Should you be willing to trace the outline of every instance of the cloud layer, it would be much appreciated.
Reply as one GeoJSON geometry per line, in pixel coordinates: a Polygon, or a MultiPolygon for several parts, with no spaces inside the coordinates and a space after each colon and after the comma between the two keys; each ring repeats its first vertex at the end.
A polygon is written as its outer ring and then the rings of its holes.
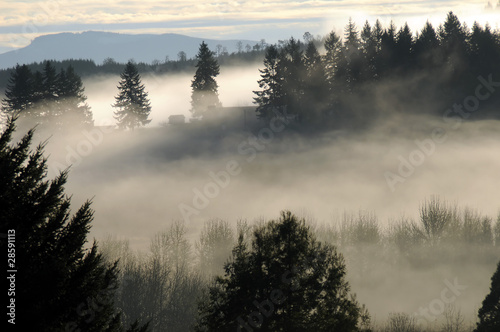
{"type": "Polygon", "coordinates": [[[315,33],[325,33],[332,29],[341,30],[351,16],[360,26],[366,19],[373,21],[379,17],[385,24],[393,19],[398,26],[407,21],[416,29],[421,28],[427,19],[437,24],[443,21],[446,12],[452,10],[470,25],[475,19],[483,23],[488,21],[494,27],[499,25],[498,5],[487,6],[485,0],[461,1],[392,1],[388,0],[328,1],[287,1],[283,0],[265,1],[226,1],[204,2],[189,0],[183,1],[173,0],[168,2],[152,0],[134,1],[122,1],[114,0],[106,2],[91,0],[83,0],[76,2],[66,0],[26,1],[8,0],[0,3],[0,48],[25,46],[37,35],[66,31],[104,30],[108,31],[152,33],[174,32],[204,37],[268,39],[273,42],[293,35],[300,37],[306,30],[315,33]]]}

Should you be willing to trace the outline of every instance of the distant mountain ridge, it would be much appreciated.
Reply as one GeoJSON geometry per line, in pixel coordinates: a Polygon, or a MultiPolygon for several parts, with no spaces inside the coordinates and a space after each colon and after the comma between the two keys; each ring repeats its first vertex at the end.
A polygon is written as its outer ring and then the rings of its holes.
{"type": "Polygon", "coordinates": [[[164,61],[166,56],[173,60],[177,60],[177,55],[181,50],[186,53],[187,58],[194,57],[202,40],[206,42],[211,50],[215,50],[218,44],[226,48],[229,53],[237,51],[237,42],[241,41],[244,47],[247,43],[252,46],[259,42],[249,40],[220,40],[199,38],[176,34],[126,34],[96,31],[88,31],[79,33],[61,33],[41,36],[36,38],[26,47],[0,54],[0,69],[12,67],[18,64],[26,64],[48,60],[87,59],[93,60],[97,63],[101,63],[108,57],[120,62],[125,62],[133,58],[136,62],[142,62],[151,63],[154,59],[164,61]]]}

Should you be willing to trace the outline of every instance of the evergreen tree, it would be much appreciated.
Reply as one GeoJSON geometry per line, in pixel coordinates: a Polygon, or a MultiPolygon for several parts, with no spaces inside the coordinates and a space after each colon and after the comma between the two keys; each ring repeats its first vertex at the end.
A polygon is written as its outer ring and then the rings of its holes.
{"type": "Polygon", "coordinates": [[[32,72],[27,65],[17,65],[10,78],[5,93],[5,97],[2,101],[2,110],[4,114],[11,115],[18,113],[23,116],[27,116],[34,102],[33,93],[34,95],[34,77],[32,72]]]}
{"type": "Polygon", "coordinates": [[[47,159],[43,157],[43,143],[33,151],[29,151],[34,132],[30,131],[16,144],[12,146],[10,142],[15,129],[14,119],[10,118],[6,129],[0,136],[0,232],[15,231],[15,268],[18,272],[15,280],[16,325],[31,331],[73,331],[77,329],[88,331],[121,331],[120,315],[115,312],[113,302],[113,293],[117,286],[116,282],[117,274],[116,265],[105,264],[94,243],[89,249],[85,249],[86,238],[93,218],[90,202],[87,202],[70,218],[70,198],[65,195],[64,187],[67,177],[67,171],[63,172],[52,181],[45,180],[47,172],[47,159]]]}
{"type": "Polygon", "coordinates": [[[350,294],[349,286],[345,279],[346,272],[343,256],[332,247],[318,242],[303,220],[299,220],[289,212],[282,212],[280,219],[257,228],[253,235],[251,249],[247,248],[244,237],[240,234],[238,243],[233,250],[233,258],[225,267],[225,275],[216,279],[215,283],[210,289],[206,299],[200,303],[200,317],[196,331],[284,331],[288,332],[301,331],[358,331],[361,321],[368,318],[356,301],[350,294]]]}
{"type": "Polygon", "coordinates": [[[129,60],[123,72],[120,76],[121,80],[118,87],[119,93],[115,98],[115,102],[112,106],[118,109],[114,112],[115,118],[118,122],[118,127],[121,129],[133,129],[140,126],[144,126],[152,121],[148,118],[151,111],[151,106],[148,98],[148,94],[145,90],[145,86],[141,82],[141,78],[135,65],[129,60]]]}
{"type": "Polygon", "coordinates": [[[203,116],[207,110],[221,106],[218,96],[218,86],[215,77],[219,75],[220,69],[212,51],[210,51],[206,43],[202,41],[197,56],[198,61],[196,65],[197,70],[191,85],[192,89],[191,104],[192,108],[191,111],[194,117],[199,118],[203,116]]]}
{"type": "Polygon", "coordinates": [[[58,76],[58,107],[60,114],[64,119],[58,120],[65,125],[70,125],[74,124],[82,126],[93,126],[92,114],[89,106],[86,102],[87,98],[85,94],[83,84],[81,79],[75,72],[71,64],[66,70],[62,69],[61,70],[58,76]]]}
{"type": "Polygon", "coordinates": [[[57,121],[55,118],[60,116],[60,112],[58,108],[57,101],[59,96],[58,93],[59,87],[58,76],[55,68],[50,61],[45,61],[41,75],[42,80],[41,85],[41,89],[36,91],[37,95],[36,111],[38,116],[36,120],[39,123],[48,124],[48,123],[52,124],[57,121]]]}
{"type": "Polygon", "coordinates": [[[375,28],[372,32],[372,28],[368,21],[366,21],[361,32],[361,45],[364,58],[364,73],[365,79],[374,79],[376,76],[376,57],[378,45],[377,44],[377,37],[375,34],[375,28]]]}
{"type": "Polygon", "coordinates": [[[442,51],[444,55],[446,63],[453,73],[458,73],[462,68],[468,52],[468,43],[467,45],[468,34],[466,26],[461,23],[458,18],[453,12],[449,12],[444,25],[440,28],[439,34],[442,51]]]}
{"type": "Polygon", "coordinates": [[[42,73],[43,83],[42,99],[48,102],[53,101],[57,99],[59,95],[58,93],[59,87],[58,77],[55,68],[50,61],[45,61],[44,68],[42,73]]]}
{"type": "Polygon", "coordinates": [[[260,69],[261,78],[258,82],[259,86],[262,90],[253,92],[258,96],[254,98],[254,101],[258,106],[256,110],[258,118],[271,118],[275,113],[282,113],[285,104],[281,70],[280,65],[280,57],[279,52],[276,46],[272,45],[267,48],[264,63],[264,69],[260,69]]]}
{"type": "Polygon", "coordinates": [[[411,58],[413,54],[413,37],[410,29],[407,23],[398,31],[396,38],[396,53],[395,55],[398,65],[403,67],[405,67],[401,69],[408,70],[411,68],[411,58]]]}
{"type": "Polygon", "coordinates": [[[500,65],[498,60],[500,57],[500,39],[491,31],[491,27],[487,24],[483,29],[476,21],[472,28],[469,41],[470,61],[471,66],[475,69],[475,76],[479,73],[486,75],[492,72],[498,72],[500,65]]]}
{"type": "Polygon", "coordinates": [[[325,40],[324,46],[326,50],[326,53],[324,57],[325,72],[329,90],[330,98],[330,107],[333,107],[339,96],[339,91],[340,89],[338,81],[336,79],[339,69],[338,65],[340,56],[342,51],[342,43],[339,36],[333,31],[332,31],[325,40]]]}
{"type": "Polygon", "coordinates": [[[313,41],[309,41],[304,57],[304,63],[306,71],[306,76],[304,80],[304,101],[303,103],[306,110],[304,114],[304,120],[309,122],[314,121],[321,120],[323,114],[326,110],[328,105],[328,86],[325,72],[325,68],[321,57],[313,41]]]}
{"type": "Polygon", "coordinates": [[[418,63],[421,67],[424,66],[434,65],[438,63],[438,53],[439,41],[438,36],[434,28],[428,20],[421,32],[417,37],[415,41],[414,52],[418,63]]]}
{"type": "Polygon", "coordinates": [[[482,306],[479,310],[478,316],[479,320],[476,327],[475,332],[495,332],[500,330],[500,262],[499,262],[496,270],[491,280],[490,292],[485,298],[482,303],[482,306]]]}
{"type": "Polygon", "coordinates": [[[361,42],[357,28],[351,17],[348,24],[345,29],[345,37],[342,61],[339,65],[345,68],[345,70],[342,74],[343,80],[345,84],[347,92],[352,93],[355,86],[361,79],[361,74],[364,68],[363,59],[361,55],[361,42]]]}
{"type": "Polygon", "coordinates": [[[389,28],[385,29],[382,35],[381,40],[381,49],[379,53],[379,58],[378,62],[380,63],[379,69],[379,73],[381,76],[387,74],[393,66],[396,49],[396,27],[392,21],[391,22],[389,28]]]}
{"type": "Polygon", "coordinates": [[[303,92],[304,94],[304,80],[306,75],[306,71],[303,59],[303,53],[301,49],[301,43],[292,37],[285,45],[280,54],[280,60],[279,64],[282,75],[284,102],[288,114],[296,115],[300,122],[305,116],[305,112],[307,112],[304,105],[303,92]]]}

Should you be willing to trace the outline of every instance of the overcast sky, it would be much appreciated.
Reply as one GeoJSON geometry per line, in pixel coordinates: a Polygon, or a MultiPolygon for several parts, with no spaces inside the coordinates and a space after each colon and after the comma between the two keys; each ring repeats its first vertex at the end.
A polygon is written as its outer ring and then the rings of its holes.
{"type": "Polygon", "coordinates": [[[197,0],[132,0],[128,1],[110,0],[0,0],[0,53],[14,47],[22,47],[28,45],[32,39],[39,35],[60,32],[77,32],[91,30],[133,33],[177,33],[200,37],[226,39],[266,39],[269,43],[292,36],[300,37],[307,31],[315,34],[325,34],[332,30],[341,31],[351,16],[360,27],[366,19],[373,23],[377,17],[386,25],[392,18],[398,26],[407,21],[413,29],[420,29],[427,19],[436,24],[443,21],[448,11],[453,10],[462,21],[472,24],[475,19],[484,24],[488,21],[493,28],[498,28],[500,21],[500,0],[492,0],[489,7],[487,0],[472,0],[464,1],[442,0],[435,1],[425,0],[414,1],[378,0],[359,0],[355,1],[339,0],[261,0],[257,1],[215,0],[211,1],[197,0]]]}

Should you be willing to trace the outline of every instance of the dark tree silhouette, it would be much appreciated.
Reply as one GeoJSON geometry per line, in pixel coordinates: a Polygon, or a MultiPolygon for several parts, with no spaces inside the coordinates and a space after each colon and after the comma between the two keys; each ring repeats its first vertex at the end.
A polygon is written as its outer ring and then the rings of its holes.
{"type": "Polygon", "coordinates": [[[487,295],[483,301],[483,305],[479,310],[479,321],[475,330],[475,332],[492,332],[500,330],[500,262],[499,262],[496,270],[491,279],[490,293],[487,295]]]}
{"type": "Polygon", "coordinates": [[[360,81],[363,69],[363,62],[361,54],[361,42],[357,28],[351,17],[348,24],[345,28],[345,37],[342,60],[340,65],[346,69],[342,73],[346,88],[346,92],[352,93],[356,85],[360,81]]]}
{"type": "Polygon", "coordinates": [[[350,289],[345,279],[346,272],[343,257],[335,248],[318,242],[303,220],[299,219],[289,212],[282,212],[280,219],[259,227],[254,231],[251,250],[247,246],[244,237],[240,234],[238,243],[233,250],[233,258],[225,267],[225,275],[216,279],[215,283],[210,289],[206,299],[200,303],[200,317],[197,327],[197,331],[312,331],[358,331],[362,318],[367,319],[366,315],[353,297],[349,295],[350,289]]]}
{"type": "Polygon", "coordinates": [[[256,111],[259,118],[271,118],[275,112],[279,114],[283,114],[283,108],[285,104],[281,70],[280,65],[280,56],[279,51],[276,46],[272,45],[268,47],[264,61],[264,69],[260,70],[261,78],[258,82],[259,86],[262,90],[253,92],[258,96],[253,99],[258,106],[256,111]]]}
{"type": "Polygon", "coordinates": [[[112,106],[118,109],[114,113],[117,124],[120,129],[133,129],[140,126],[144,126],[152,121],[148,118],[151,111],[151,106],[148,98],[148,94],[145,90],[145,86],[141,82],[141,78],[135,65],[129,60],[122,74],[120,75],[121,79],[118,86],[119,92],[115,98],[115,102],[112,106]]]}
{"type": "Polygon", "coordinates": [[[407,71],[413,68],[412,57],[414,49],[414,43],[412,33],[407,23],[398,31],[396,38],[396,54],[395,54],[397,61],[397,65],[401,66],[403,70],[407,71]]]}
{"type": "Polygon", "coordinates": [[[45,180],[47,172],[47,160],[43,156],[43,143],[33,151],[29,151],[34,131],[30,131],[15,145],[11,146],[11,139],[15,129],[15,121],[10,117],[6,129],[0,136],[0,217],[1,232],[15,231],[15,267],[18,271],[15,282],[16,326],[24,326],[31,331],[73,331],[77,329],[88,331],[121,331],[120,315],[115,312],[113,302],[113,293],[117,286],[117,274],[116,265],[105,264],[94,243],[89,249],[85,248],[86,239],[93,216],[93,212],[88,201],[70,218],[70,198],[64,194],[64,185],[67,179],[67,171],[63,172],[51,181],[45,180]]]}
{"type": "Polygon", "coordinates": [[[437,51],[439,45],[439,41],[438,36],[434,28],[428,20],[418,36],[415,41],[414,50],[416,60],[419,68],[433,66],[438,62],[439,57],[437,51]]]}
{"type": "Polygon", "coordinates": [[[199,118],[203,116],[207,110],[221,106],[218,96],[218,86],[215,77],[219,75],[220,69],[212,51],[210,51],[206,43],[202,41],[197,56],[198,61],[196,65],[197,70],[191,85],[192,89],[191,104],[192,108],[191,111],[194,117],[199,118]]]}
{"type": "Polygon", "coordinates": [[[6,90],[6,96],[2,102],[2,109],[4,114],[17,114],[24,120],[28,119],[35,123],[48,123],[59,128],[71,128],[76,125],[87,126],[93,126],[92,114],[90,108],[86,102],[82,81],[70,65],[67,70],[61,69],[59,75],[50,61],[43,63],[43,72],[36,71],[34,75],[27,65],[17,66],[9,81],[9,85],[6,90]]]}
{"type": "Polygon", "coordinates": [[[2,110],[4,114],[13,115],[18,112],[19,115],[26,116],[33,104],[34,84],[34,77],[32,72],[27,65],[17,65],[10,78],[5,93],[5,97],[2,101],[2,110]]]}
{"type": "Polygon", "coordinates": [[[334,32],[332,31],[325,40],[324,46],[326,50],[326,53],[324,57],[325,72],[329,91],[329,97],[328,101],[331,107],[335,107],[335,104],[339,96],[341,88],[341,83],[337,80],[339,69],[338,65],[342,50],[342,43],[339,36],[334,32]]]}
{"type": "Polygon", "coordinates": [[[303,120],[307,122],[315,121],[321,119],[328,106],[328,86],[325,71],[325,67],[321,57],[313,41],[310,41],[307,46],[304,56],[304,64],[306,73],[304,79],[304,88],[303,103],[305,110],[303,113],[303,120]]]}
{"type": "Polygon", "coordinates": [[[286,108],[287,114],[296,115],[299,120],[303,120],[306,112],[303,95],[304,91],[304,80],[306,76],[306,69],[303,60],[302,44],[297,40],[291,37],[281,50],[279,66],[282,75],[284,104],[286,108]]]}
{"type": "Polygon", "coordinates": [[[500,262],[499,262],[496,270],[491,280],[490,292],[485,298],[482,303],[482,306],[479,310],[478,316],[479,320],[476,327],[475,332],[492,332],[500,330],[500,262]]]}
{"type": "Polygon", "coordinates": [[[373,29],[367,20],[364,25],[360,35],[361,39],[361,46],[364,58],[364,80],[370,80],[376,78],[376,57],[378,46],[378,42],[377,37],[375,29],[371,30],[373,29]]]}
{"type": "Polygon", "coordinates": [[[443,26],[440,26],[439,35],[442,51],[445,55],[445,60],[446,64],[453,72],[457,73],[463,69],[468,49],[467,41],[468,37],[468,33],[466,27],[461,23],[456,15],[451,12],[449,12],[443,26]]]}
{"type": "Polygon", "coordinates": [[[81,79],[75,72],[72,66],[70,65],[67,70],[61,69],[58,78],[58,109],[63,119],[61,119],[62,125],[70,125],[73,123],[84,126],[93,126],[92,114],[89,106],[86,102],[87,98],[85,94],[83,84],[81,79]]]}

